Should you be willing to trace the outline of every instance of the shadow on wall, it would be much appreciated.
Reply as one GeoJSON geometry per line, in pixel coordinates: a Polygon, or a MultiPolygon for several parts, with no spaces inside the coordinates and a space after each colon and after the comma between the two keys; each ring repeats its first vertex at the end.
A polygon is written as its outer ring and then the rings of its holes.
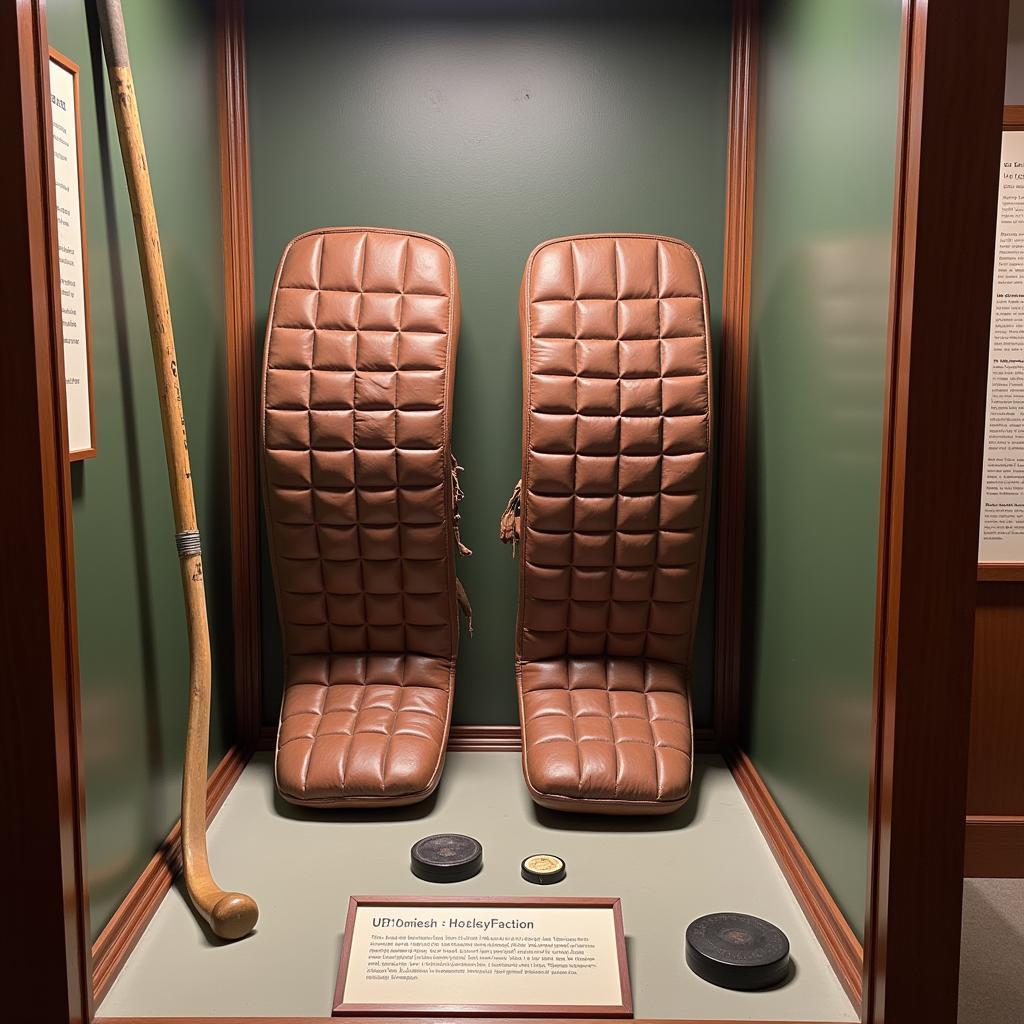
{"type": "MultiPolygon", "coordinates": [[[[124,274],[125,260],[135,259],[135,252],[122,253],[121,229],[115,197],[124,186],[119,153],[108,145],[112,135],[105,87],[106,73],[96,10],[88,4],[86,10],[96,123],[95,142],[101,174],[103,206],[93,214],[92,231],[100,221],[105,255],[108,264],[112,320],[109,326],[115,340],[127,482],[126,500],[132,525],[127,542],[137,598],[143,701],[147,710],[144,741],[136,745],[144,752],[150,782],[158,782],[165,757],[159,695],[151,574],[148,556],[147,527],[142,488],[142,465],[132,363],[131,336],[124,274]]],[[[118,899],[136,867],[141,851],[131,846],[122,847],[121,856],[102,859],[102,866],[89,874],[90,893],[94,906],[118,899]]],[[[100,799],[91,801],[88,811],[96,823],[112,816],[112,830],[145,838],[159,832],[162,826],[158,801],[145,801],[135,807],[141,819],[131,825],[121,820],[130,804],[115,799],[108,810],[100,799]]],[[[116,790],[123,762],[117,741],[108,746],[101,741],[93,744],[89,764],[91,794],[116,790]]],[[[114,691],[97,694],[82,709],[91,721],[90,736],[123,736],[122,709],[114,691]]],[[[85,472],[80,462],[73,477],[73,495],[76,502],[86,497],[85,472]]]]}

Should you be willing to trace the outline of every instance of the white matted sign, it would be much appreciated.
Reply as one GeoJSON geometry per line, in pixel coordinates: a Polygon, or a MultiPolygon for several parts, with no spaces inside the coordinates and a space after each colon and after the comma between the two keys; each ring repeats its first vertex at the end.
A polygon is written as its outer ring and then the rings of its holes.
{"type": "Polygon", "coordinates": [[[78,82],[78,66],[51,48],[49,67],[58,253],[59,289],[61,300],[65,385],[69,451],[72,461],[95,455],[90,332],[88,301],[78,82]]]}
{"type": "Polygon", "coordinates": [[[570,1017],[632,1017],[632,1004],[619,899],[615,898],[457,898],[353,896],[350,902],[332,1014],[337,1015],[443,1015],[570,1017]]]}
{"type": "Polygon", "coordinates": [[[978,562],[991,564],[1024,563],[1024,130],[1003,131],[999,186],[998,214],[990,334],[988,387],[978,562]]]}

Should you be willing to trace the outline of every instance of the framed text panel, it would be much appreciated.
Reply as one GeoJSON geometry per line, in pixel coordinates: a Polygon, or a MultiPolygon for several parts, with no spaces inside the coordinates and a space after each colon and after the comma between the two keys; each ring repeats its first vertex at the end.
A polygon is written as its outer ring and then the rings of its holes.
{"type": "Polygon", "coordinates": [[[989,362],[979,542],[979,581],[1024,581],[1024,115],[1022,108],[1010,106],[1004,109],[989,346],[989,362]]]}
{"type": "Polygon", "coordinates": [[[336,1016],[481,1016],[623,1018],[632,1016],[632,1002],[619,898],[390,897],[352,896],[350,901],[332,1013],[336,1016]]]}
{"type": "Polygon", "coordinates": [[[49,52],[49,68],[59,279],[61,306],[69,458],[73,461],[95,456],[96,452],[95,426],[84,205],[84,190],[79,93],[79,67],[52,47],[49,52]]]}

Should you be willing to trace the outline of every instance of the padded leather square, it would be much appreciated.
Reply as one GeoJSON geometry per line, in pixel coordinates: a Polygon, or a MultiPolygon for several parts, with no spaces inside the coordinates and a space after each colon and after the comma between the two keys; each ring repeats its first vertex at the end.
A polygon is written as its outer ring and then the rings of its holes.
{"type": "Polygon", "coordinates": [[[365,228],[330,228],[301,235],[284,250],[271,303],[264,368],[263,419],[267,524],[286,659],[285,682],[276,760],[277,784],[288,801],[335,807],[412,803],[429,795],[440,777],[450,720],[458,630],[454,566],[450,435],[452,388],[458,328],[458,289],[453,255],[441,241],[417,233],[365,228]]]}
{"type": "Polygon", "coordinates": [[[283,703],[275,770],[282,795],[295,802],[339,806],[339,793],[349,802],[362,804],[406,802],[428,795],[437,783],[448,727],[449,667],[444,660],[401,656],[362,655],[292,663],[283,703]]]}
{"type": "Polygon", "coordinates": [[[522,723],[527,736],[527,781],[535,801],[551,808],[616,813],[667,812],[679,808],[688,797],[691,783],[692,735],[689,700],[680,666],[646,660],[596,657],[551,660],[524,664],[521,671],[522,723]]]}
{"type": "Polygon", "coordinates": [[[525,391],[521,524],[522,541],[517,657],[526,780],[536,802],[559,809],[616,813],[664,813],[678,808],[690,793],[692,736],[688,681],[707,530],[711,418],[707,293],[699,258],[685,242],[654,235],[600,235],[558,239],[539,245],[526,264],[520,302],[525,391]]]}

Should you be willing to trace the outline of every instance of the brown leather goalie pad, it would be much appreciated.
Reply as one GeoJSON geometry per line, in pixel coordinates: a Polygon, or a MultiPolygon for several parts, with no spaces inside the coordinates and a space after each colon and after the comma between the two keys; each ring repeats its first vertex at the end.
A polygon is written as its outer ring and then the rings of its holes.
{"type": "Polygon", "coordinates": [[[300,235],[285,248],[272,294],[264,364],[263,419],[267,526],[285,651],[285,680],[276,754],[276,783],[287,800],[329,807],[409,804],[430,795],[440,778],[450,721],[458,631],[453,553],[455,463],[450,450],[451,411],[459,317],[459,298],[454,256],[442,241],[417,233],[367,228],[327,228],[300,235]]]}
{"type": "Polygon", "coordinates": [[[676,239],[647,235],[593,235],[558,239],[541,244],[528,259],[521,289],[520,315],[524,377],[524,448],[518,524],[522,543],[517,634],[517,669],[526,781],[535,802],[556,809],[628,814],[671,812],[688,798],[692,775],[692,722],[688,678],[702,574],[708,511],[710,436],[708,303],[704,273],[695,251],[676,239]]]}

